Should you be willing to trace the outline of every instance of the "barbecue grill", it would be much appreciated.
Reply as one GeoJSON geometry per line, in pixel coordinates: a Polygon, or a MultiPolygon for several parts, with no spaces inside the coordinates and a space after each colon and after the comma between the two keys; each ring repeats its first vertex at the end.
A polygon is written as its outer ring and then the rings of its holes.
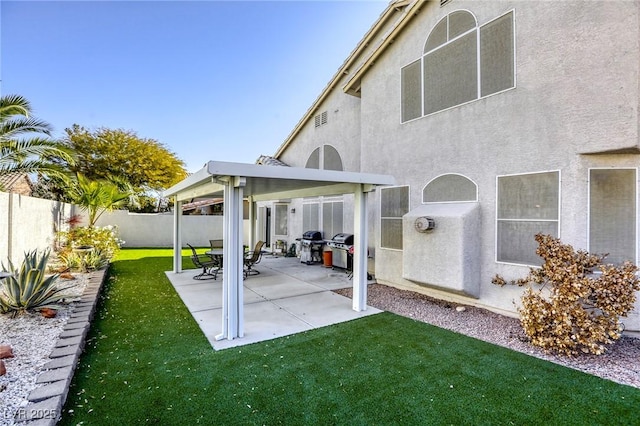
{"type": "Polygon", "coordinates": [[[345,269],[351,269],[352,258],[349,254],[349,250],[353,250],[353,241],[354,237],[353,234],[341,233],[337,233],[327,244],[332,250],[332,263],[334,267],[345,269]]]}
{"type": "Polygon", "coordinates": [[[323,246],[327,243],[323,240],[321,231],[306,231],[300,240],[301,250],[300,261],[308,265],[314,262],[322,262],[322,254],[323,246]]]}

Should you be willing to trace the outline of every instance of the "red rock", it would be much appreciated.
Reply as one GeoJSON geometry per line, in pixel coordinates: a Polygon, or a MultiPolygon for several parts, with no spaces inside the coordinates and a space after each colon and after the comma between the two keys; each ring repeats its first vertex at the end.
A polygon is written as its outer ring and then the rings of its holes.
{"type": "Polygon", "coordinates": [[[4,363],[5,362],[0,360],[0,376],[2,376],[6,374],[6,368],[4,363]]]}
{"type": "Polygon", "coordinates": [[[0,345],[0,359],[9,358],[13,358],[14,356],[12,349],[12,347],[8,345],[0,345]]]}
{"type": "Polygon", "coordinates": [[[43,308],[39,311],[43,317],[48,318],[54,318],[57,314],[57,310],[49,308],[43,308]]]}

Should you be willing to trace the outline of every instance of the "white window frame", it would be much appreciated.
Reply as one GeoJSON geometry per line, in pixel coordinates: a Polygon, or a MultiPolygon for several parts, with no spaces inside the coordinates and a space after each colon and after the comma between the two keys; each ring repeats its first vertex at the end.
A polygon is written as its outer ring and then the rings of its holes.
{"type": "MultiPolygon", "coordinates": [[[[503,261],[498,259],[498,244],[499,238],[498,233],[499,227],[498,225],[501,220],[498,216],[499,212],[499,178],[503,177],[522,176],[549,173],[558,173],[558,216],[557,220],[541,219],[532,220],[524,219],[520,220],[516,219],[514,221],[526,222],[557,222],[558,238],[561,234],[561,221],[562,213],[561,209],[562,205],[562,172],[558,169],[553,170],[546,170],[531,172],[496,175],[495,184],[495,216],[496,220],[495,225],[494,254],[495,262],[501,264],[539,268],[540,265],[532,265],[524,263],[520,263],[503,261]]],[[[507,219],[513,222],[514,219],[507,219]]]]}
{"type": "Polygon", "coordinates": [[[444,173],[435,177],[426,183],[422,189],[422,204],[440,204],[463,203],[477,203],[479,199],[478,192],[478,186],[476,182],[465,175],[458,173],[444,173]],[[449,175],[454,175],[463,177],[475,185],[475,200],[451,201],[424,201],[424,192],[427,187],[433,182],[437,179],[444,176],[448,176],[449,175]]]}
{"type": "MultiPolygon", "coordinates": [[[[380,249],[401,252],[404,250],[390,247],[386,247],[382,245],[382,231],[383,227],[382,223],[383,219],[398,219],[402,222],[404,216],[396,217],[390,217],[382,216],[382,195],[379,198],[379,206],[380,218],[379,227],[380,249]]],[[[411,190],[409,185],[398,185],[394,186],[387,186],[379,188],[382,194],[382,191],[397,188],[407,188],[407,213],[411,211],[411,190]]]]}
{"type": "MultiPolygon", "coordinates": [[[[517,58],[516,29],[516,17],[515,8],[506,11],[500,15],[480,25],[474,13],[467,9],[458,9],[449,13],[434,24],[422,45],[424,51],[424,46],[432,30],[444,19],[448,20],[450,15],[454,12],[463,11],[468,12],[473,15],[476,21],[476,26],[472,29],[465,32],[448,41],[442,45],[426,53],[421,53],[420,58],[412,60],[401,67],[401,70],[417,61],[420,61],[420,67],[421,83],[420,87],[421,105],[421,112],[420,116],[404,121],[402,119],[402,114],[400,114],[400,123],[404,124],[412,122],[416,120],[456,108],[512,90],[517,88],[517,74],[516,70],[517,58]],[[476,35],[477,51],[476,55],[477,77],[477,98],[440,110],[425,114],[424,103],[424,57],[429,54],[438,50],[448,45],[459,38],[468,35],[471,31],[476,31],[476,35]],[[481,49],[480,36],[481,28],[513,12],[513,86],[481,97],[482,90],[481,81],[482,80],[480,49],[481,49]]],[[[402,79],[400,79],[399,86],[399,92],[402,97],[402,79]]],[[[402,112],[402,105],[403,99],[401,98],[400,103],[402,112]]]]}

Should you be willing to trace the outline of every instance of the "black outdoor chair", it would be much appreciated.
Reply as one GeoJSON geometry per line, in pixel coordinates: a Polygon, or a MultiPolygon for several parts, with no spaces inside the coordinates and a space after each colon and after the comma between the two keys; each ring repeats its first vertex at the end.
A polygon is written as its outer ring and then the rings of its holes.
{"type": "Polygon", "coordinates": [[[253,268],[253,266],[261,261],[262,255],[262,248],[265,243],[262,241],[258,241],[253,251],[245,253],[244,260],[244,278],[246,278],[250,275],[256,275],[261,273],[253,268]]]}
{"type": "Polygon", "coordinates": [[[189,244],[187,244],[192,252],[191,259],[195,266],[199,268],[202,268],[202,272],[199,274],[192,277],[197,280],[216,279],[220,266],[219,261],[205,254],[198,254],[195,248],[189,244]]]}

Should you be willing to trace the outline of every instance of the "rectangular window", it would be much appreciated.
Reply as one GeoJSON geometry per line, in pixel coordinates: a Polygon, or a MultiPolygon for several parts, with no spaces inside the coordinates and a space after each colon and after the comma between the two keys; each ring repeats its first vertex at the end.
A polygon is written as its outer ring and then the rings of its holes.
{"type": "Polygon", "coordinates": [[[343,232],[343,201],[338,202],[325,202],[322,204],[323,224],[322,226],[323,230],[323,235],[325,239],[331,239],[335,235],[343,232]]]}
{"type": "Polygon", "coordinates": [[[303,232],[316,230],[320,230],[319,219],[319,203],[310,203],[308,204],[303,204],[303,232]]]}
{"type": "Polygon", "coordinates": [[[594,254],[609,254],[605,259],[606,263],[619,264],[626,260],[636,263],[637,229],[637,169],[592,169],[589,173],[589,251],[594,254]]]}
{"type": "Polygon", "coordinates": [[[481,96],[483,97],[508,89],[515,87],[514,56],[515,58],[514,45],[514,40],[513,11],[482,26],[480,30],[480,53],[481,75],[481,96]]]}
{"type": "Polygon", "coordinates": [[[534,237],[538,232],[558,237],[559,233],[560,189],[560,171],[502,176],[497,177],[497,261],[511,263],[530,265],[541,265],[542,259],[536,254],[537,244],[534,237]]]}
{"type": "Polygon", "coordinates": [[[478,98],[477,35],[476,31],[472,31],[441,48],[433,51],[424,56],[424,114],[426,115],[474,100],[478,98]]]}
{"type": "Polygon", "coordinates": [[[402,101],[401,105],[402,123],[422,116],[422,104],[421,89],[422,85],[421,80],[421,61],[419,60],[408,65],[401,70],[401,93],[402,101]]]}
{"type": "Polygon", "coordinates": [[[288,204],[275,204],[275,235],[288,235],[288,204]]]}
{"type": "Polygon", "coordinates": [[[380,194],[381,234],[381,247],[384,248],[403,250],[402,223],[402,217],[409,212],[409,186],[401,186],[397,187],[381,188],[380,194]]]}

